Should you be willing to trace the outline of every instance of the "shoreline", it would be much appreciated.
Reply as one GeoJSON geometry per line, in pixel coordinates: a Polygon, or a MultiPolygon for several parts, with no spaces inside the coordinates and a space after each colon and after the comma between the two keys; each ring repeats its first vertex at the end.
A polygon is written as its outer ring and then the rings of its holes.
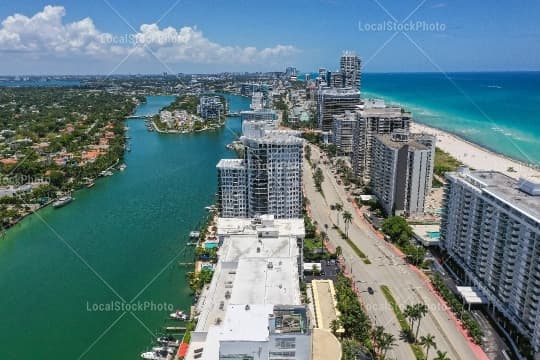
{"type": "Polygon", "coordinates": [[[419,132],[430,133],[437,136],[437,141],[436,146],[469,167],[478,170],[490,170],[502,172],[506,175],[516,179],[521,177],[539,182],[540,180],[540,170],[530,166],[520,161],[503,154],[499,153],[463,138],[453,133],[421,123],[416,120],[411,120],[411,132],[417,133],[419,132]],[[507,171],[512,167],[515,171],[507,171]]]}

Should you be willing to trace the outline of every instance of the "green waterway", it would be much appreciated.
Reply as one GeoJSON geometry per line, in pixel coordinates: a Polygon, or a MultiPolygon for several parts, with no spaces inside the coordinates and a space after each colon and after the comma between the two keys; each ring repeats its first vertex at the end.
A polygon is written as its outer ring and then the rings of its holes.
{"type": "MultiPolygon", "coordinates": [[[[0,359],[137,359],[141,351],[151,346],[151,333],[170,323],[167,319],[168,310],[158,308],[163,304],[171,304],[176,308],[188,310],[192,302],[185,275],[193,267],[180,267],[177,262],[192,261],[192,250],[184,246],[189,235],[207,214],[205,206],[214,202],[216,187],[216,162],[223,157],[236,157],[224,147],[240,132],[240,120],[232,117],[220,131],[183,135],[162,135],[146,131],[143,120],[128,120],[131,152],[125,154],[126,171],[98,180],[94,187],[76,193],[74,202],[61,209],[46,208],[27,218],[7,233],[7,237],[0,241],[0,359]],[[96,304],[109,304],[122,298],[128,302],[136,297],[135,303],[146,303],[154,309],[133,309],[137,319],[130,313],[122,315],[122,311],[94,311],[96,304]]],[[[172,97],[149,97],[147,103],[138,108],[137,115],[153,114],[171,101],[172,97]]],[[[249,108],[249,99],[227,95],[232,112],[249,108]]]]}

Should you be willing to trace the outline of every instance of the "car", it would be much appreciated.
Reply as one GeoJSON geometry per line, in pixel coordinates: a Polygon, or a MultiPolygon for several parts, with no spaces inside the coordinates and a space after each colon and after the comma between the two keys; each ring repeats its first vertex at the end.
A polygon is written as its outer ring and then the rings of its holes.
{"type": "Polygon", "coordinates": [[[374,293],[374,291],[372,287],[368,287],[367,290],[370,295],[373,295],[374,293]]]}

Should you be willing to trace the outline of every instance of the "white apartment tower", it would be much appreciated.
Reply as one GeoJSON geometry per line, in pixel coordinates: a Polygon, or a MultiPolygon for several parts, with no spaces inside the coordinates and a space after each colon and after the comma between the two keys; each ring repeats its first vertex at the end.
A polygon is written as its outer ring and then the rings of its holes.
{"type": "Polygon", "coordinates": [[[351,157],[353,170],[355,175],[366,183],[368,182],[371,174],[372,158],[371,156],[374,139],[377,135],[390,134],[394,131],[401,129],[405,131],[409,131],[411,118],[411,114],[396,106],[386,106],[384,101],[374,100],[365,100],[361,110],[356,112],[357,119],[356,128],[354,129],[353,152],[351,157]]]}
{"type": "MultiPolygon", "coordinates": [[[[415,140],[415,135],[410,136],[406,131],[396,131],[390,135],[379,135],[375,137],[372,150],[372,157],[371,178],[377,180],[371,182],[371,187],[374,193],[378,198],[386,213],[413,217],[423,215],[425,199],[431,188],[432,170],[433,172],[432,160],[434,156],[435,137],[432,135],[431,148],[415,140]]],[[[426,144],[428,135],[421,135],[426,144]]]]}
{"type": "Polygon", "coordinates": [[[446,180],[441,226],[441,244],[451,257],[465,272],[468,285],[475,286],[486,298],[492,311],[504,317],[514,325],[522,335],[529,339],[536,353],[540,356],[540,185],[524,180],[518,181],[499,172],[487,171],[472,171],[462,167],[458,172],[446,174],[446,180]]]}
{"type": "Polygon", "coordinates": [[[339,115],[333,115],[332,130],[331,141],[338,149],[342,153],[348,156],[352,153],[353,149],[353,136],[357,121],[356,113],[347,111],[343,114],[339,115]]]}
{"type": "Polygon", "coordinates": [[[244,158],[247,167],[248,207],[248,216],[253,217],[269,213],[277,218],[297,218],[302,216],[303,204],[302,179],[303,149],[303,139],[284,133],[271,133],[256,139],[244,138],[245,152],[244,158]]]}
{"type": "Polygon", "coordinates": [[[244,160],[240,159],[221,159],[217,165],[218,175],[218,206],[221,216],[226,218],[235,217],[243,218],[247,217],[248,212],[247,199],[247,185],[246,168],[244,160]]]}
{"type": "Polygon", "coordinates": [[[360,90],[361,80],[361,60],[355,53],[350,51],[345,51],[341,57],[340,64],[340,69],[342,76],[343,83],[343,87],[350,87],[356,90],[360,90]]]}
{"type": "Polygon", "coordinates": [[[250,218],[265,214],[273,215],[277,219],[301,218],[303,209],[303,190],[302,186],[303,160],[303,147],[304,141],[294,133],[289,131],[272,130],[263,127],[259,129],[258,125],[264,125],[263,122],[248,122],[244,123],[248,125],[250,137],[242,137],[244,148],[244,159],[223,159],[217,164],[218,174],[218,207],[221,217],[227,218],[231,217],[250,218]]]}
{"type": "Polygon", "coordinates": [[[350,88],[320,88],[317,92],[317,111],[319,128],[323,131],[330,131],[332,128],[333,115],[342,115],[346,111],[355,111],[361,103],[359,90],[350,88]]]}

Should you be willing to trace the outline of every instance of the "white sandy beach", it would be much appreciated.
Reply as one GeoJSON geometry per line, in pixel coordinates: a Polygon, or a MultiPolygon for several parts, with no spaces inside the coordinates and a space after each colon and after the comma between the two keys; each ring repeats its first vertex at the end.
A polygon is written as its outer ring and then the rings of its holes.
{"type": "Polygon", "coordinates": [[[521,177],[535,181],[540,181],[540,171],[527,166],[519,162],[499,154],[494,153],[477,145],[464,140],[450,133],[421,124],[411,122],[411,132],[416,133],[423,132],[437,135],[437,146],[457,159],[466,165],[477,170],[493,170],[502,172],[516,179],[521,177]],[[509,168],[514,168],[513,172],[506,171],[509,168]]]}

